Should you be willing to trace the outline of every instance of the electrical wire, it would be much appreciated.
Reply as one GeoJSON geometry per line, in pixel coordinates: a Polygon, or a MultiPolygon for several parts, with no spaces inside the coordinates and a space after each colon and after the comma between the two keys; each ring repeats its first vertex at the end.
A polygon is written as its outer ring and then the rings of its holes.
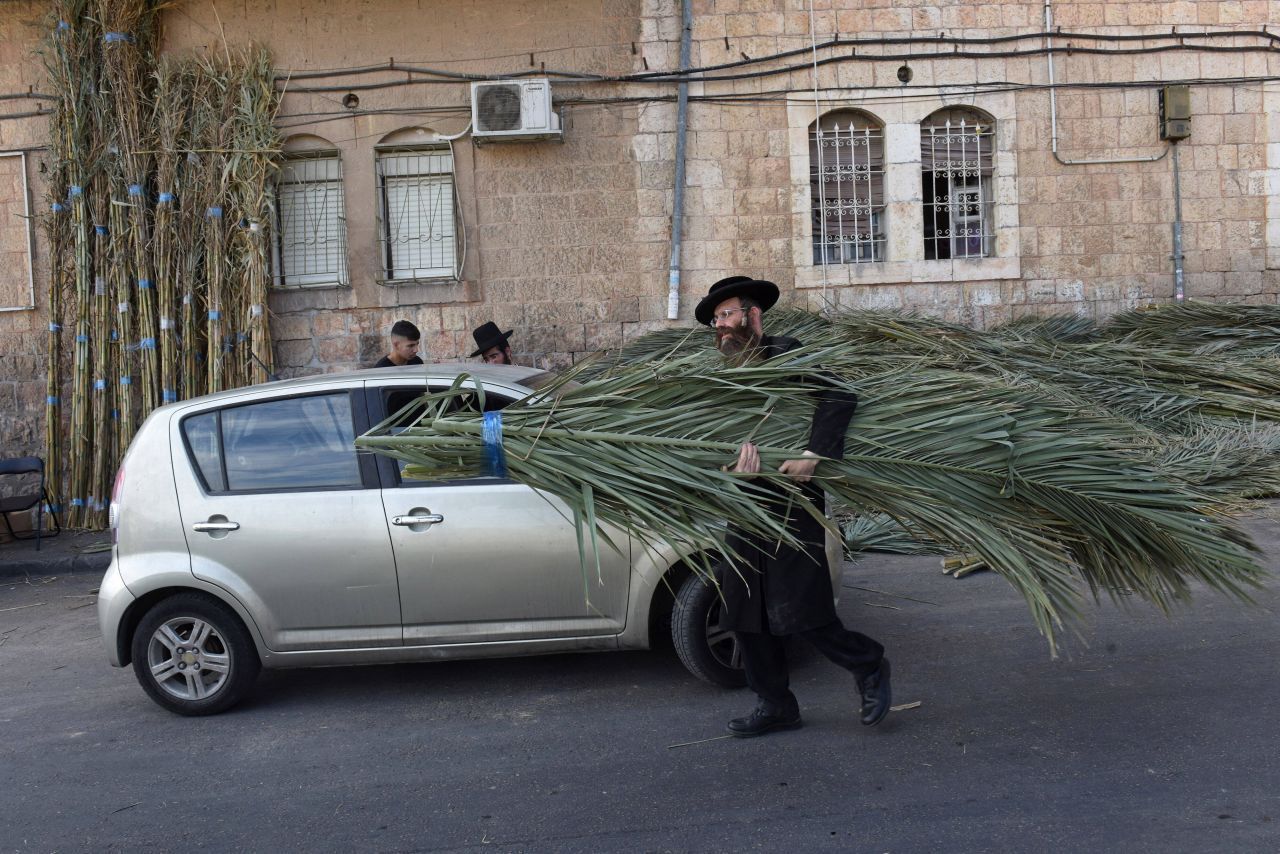
{"type": "MultiPolygon", "coordinates": [[[[447,78],[455,81],[510,79],[532,76],[564,77],[596,82],[618,82],[667,81],[673,77],[703,75],[711,72],[772,62],[821,50],[849,47],[856,53],[859,48],[872,47],[931,45],[971,46],[1008,44],[1024,41],[1041,41],[1047,37],[1116,43],[1178,39],[1180,45],[1194,50],[1207,45],[1185,45],[1187,39],[1259,38],[1280,47],[1280,36],[1266,29],[1186,31],[1173,27],[1167,32],[1137,33],[1096,33],[1077,31],[1034,32],[995,36],[949,36],[942,32],[935,36],[917,36],[854,38],[835,37],[824,42],[762,56],[687,69],[683,76],[677,71],[651,71],[613,76],[552,69],[527,69],[506,74],[456,72],[389,61],[383,64],[295,72],[283,70],[277,72],[277,78],[318,79],[386,72],[403,72],[447,78]]],[[[909,56],[918,59],[957,57],[966,58],[1011,55],[1007,53],[985,52],[974,55],[952,51],[909,56]]],[[[873,54],[857,57],[872,60],[897,60],[902,54],[873,54]]],[[[524,56],[525,51],[497,57],[474,58],[455,62],[524,56]]],[[[1064,49],[1086,52],[1097,48],[1069,48],[1064,49]]],[[[1034,55],[1041,51],[1021,52],[1012,55],[1034,55]]],[[[1245,50],[1256,49],[1250,46],[1241,46],[1245,50]]],[[[530,55],[548,51],[532,51],[530,55]]]]}

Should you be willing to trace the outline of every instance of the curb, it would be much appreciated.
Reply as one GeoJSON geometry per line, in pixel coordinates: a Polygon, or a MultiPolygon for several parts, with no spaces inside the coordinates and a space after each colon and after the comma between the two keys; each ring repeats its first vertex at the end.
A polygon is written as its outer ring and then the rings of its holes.
{"type": "Polygon", "coordinates": [[[70,574],[81,574],[104,573],[111,562],[111,551],[81,555],[62,555],[45,558],[29,557],[10,558],[0,561],[0,578],[70,574]]]}

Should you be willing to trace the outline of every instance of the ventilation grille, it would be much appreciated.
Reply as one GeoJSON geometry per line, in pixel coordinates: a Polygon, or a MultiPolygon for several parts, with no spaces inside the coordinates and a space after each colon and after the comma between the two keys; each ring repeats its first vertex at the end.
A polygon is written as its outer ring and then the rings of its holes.
{"type": "Polygon", "coordinates": [[[505,131],[519,130],[522,126],[522,106],[521,87],[517,84],[488,85],[476,93],[476,128],[482,132],[505,131]]]}

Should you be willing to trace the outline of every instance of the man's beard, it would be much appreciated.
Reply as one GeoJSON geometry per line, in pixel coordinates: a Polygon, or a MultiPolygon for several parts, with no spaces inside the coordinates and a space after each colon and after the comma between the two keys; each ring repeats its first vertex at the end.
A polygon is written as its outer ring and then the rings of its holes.
{"type": "Polygon", "coordinates": [[[760,346],[761,335],[752,328],[744,317],[738,325],[726,328],[716,328],[716,347],[728,363],[734,365],[745,364],[754,358],[760,346]]]}

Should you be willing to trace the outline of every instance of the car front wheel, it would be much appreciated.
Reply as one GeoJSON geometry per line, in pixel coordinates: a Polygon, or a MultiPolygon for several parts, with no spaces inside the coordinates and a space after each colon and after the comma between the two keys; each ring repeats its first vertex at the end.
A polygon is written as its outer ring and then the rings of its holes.
{"type": "Polygon", "coordinates": [[[696,573],[687,578],[676,595],[672,613],[672,634],[674,646],[682,663],[693,675],[706,682],[723,687],[738,688],[746,684],[739,647],[733,632],[721,626],[724,604],[717,588],[696,573]]]}
{"type": "Polygon", "coordinates": [[[188,593],[170,597],[152,608],[139,623],[132,640],[132,655],[135,674],[147,694],[162,707],[181,715],[196,716],[219,713],[240,701],[250,690],[260,670],[260,663],[248,632],[233,611],[217,600],[200,594],[188,593]]]}

